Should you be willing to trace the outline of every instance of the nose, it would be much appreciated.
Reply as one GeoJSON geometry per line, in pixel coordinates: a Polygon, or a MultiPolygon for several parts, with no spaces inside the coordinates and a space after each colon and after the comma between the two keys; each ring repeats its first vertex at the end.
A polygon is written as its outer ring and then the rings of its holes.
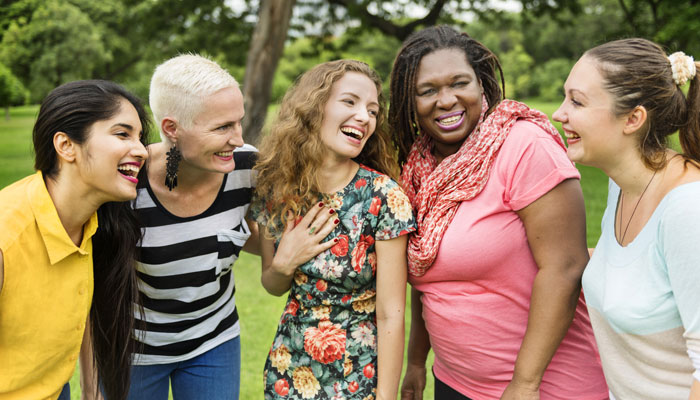
{"type": "Polygon", "coordinates": [[[241,147],[245,144],[244,143],[242,136],[242,125],[238,122],[232,130],[233,131],[230,138],[229,139],[228,143],[233,146],[237,147],[241,147]]]}
{"type": "Polygon", "coordinates": [[[563,110],[564,106],[563,102],[556,111],[552,114],[552,118],[554,121],[562,123],[565,122],[565,113],[563,110]]]}
{"type": "Polygon", "coordinates": [[[366,108],[362,107],[358,107],[358,109],[354,117],[356,121],[363,123],[361,124],[365,124],[369,121],[370,115],[369,117],[369,112],[366,108]]]}
{"type": "Polygon", "coordinates": [[[149,154],[147,149],[144,145],[140,140],[136,140],[136,144],[133,147],[131,152],[134,157],[139,159],[140,160],[145,160],[148,158],[149,154]]]}
{"type": "Polygon", "coordinates": [[[454,94],[452,90],[448,88],[440,90],[438,94],[437,105],[439,108],[447,110],[451,109],[457,102],[457,98],[454,94]]]}

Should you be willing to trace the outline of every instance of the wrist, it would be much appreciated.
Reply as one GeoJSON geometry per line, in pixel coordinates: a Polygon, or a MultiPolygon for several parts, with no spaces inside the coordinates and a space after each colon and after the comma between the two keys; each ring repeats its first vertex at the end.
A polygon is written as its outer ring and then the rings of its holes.
{"type": "Polygon", "coordinates": [[[524,375],[520,373],[516,370],[513,375],[512,384],[518,387],[526,389],[533,391],[539,391],[540,383],[541,385],[542,376],[530,376],[524,375]]]}

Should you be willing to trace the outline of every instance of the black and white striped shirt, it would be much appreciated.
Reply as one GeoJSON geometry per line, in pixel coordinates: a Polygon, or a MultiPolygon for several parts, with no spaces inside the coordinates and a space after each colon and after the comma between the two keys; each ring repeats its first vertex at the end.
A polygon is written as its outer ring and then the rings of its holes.
{"type": "Polygon", "coordinates": [[[148,365],[184,361],[199,355],[239,335],[240,330],[235,302],[235,284],[232,267],[250,233],[244,218],[249,207],[254,185],[254,175],[252,168],[256,155],[256,149],[248,144],[234,151],[235,170],[225,176],[220,191],[212,205],[200,215],[185,218],[177,217],[166,210],[154,196],[147,179],[142,179],[145,184],[140,188],[134,206],[144,227],[144,234],[140,244],[137,268],[138,282],[145,315],[136,314],[137,319],[144,318],[145,331],[136,330],[135,334],[141,343],[139,352],[134,358],[134,365],[148,365]]]}

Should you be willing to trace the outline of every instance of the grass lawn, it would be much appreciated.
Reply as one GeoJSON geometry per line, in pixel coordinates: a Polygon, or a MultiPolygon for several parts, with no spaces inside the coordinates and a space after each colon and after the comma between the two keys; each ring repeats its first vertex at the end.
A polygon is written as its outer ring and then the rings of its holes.
{"type": "MultiPolygon", "coordinates": [[[[236,296],[241,325],[242,359],[241,384],[241,399],[256,399],[261,397],[262,389],[262,371],[285,301],[285,297],[275,297],[267,294],[260,284],[260,266],[258,257],[244,253],[234,267],[237,284],[236,296]]],[[[31,132],[33,122],[36,116],[37,106],[11,108],[11,121],[0,120],[0,189],[33,172],[33,154],[31,148],[31,132]]],[[[600,221],[604,210],[607,192],[607,177],[600,171],[593,168],[578,166],[582,176],[582,185],[586,203],[588,244],[590,248],[594,246],[600,233],[600,221]]],[[[549,103],[527,102],[533,107],[542,110],[550,116],[559,104],[549,103]]],[[[79,377],[77,369],[71,381],[72,399],[79,399],[79,377]]],[[[429,378],[425,398],[433,399],[433,380],[429,378]]],[[[407,313],[406,324],[408,337],[409,313],[407,313]]],[[[427,363],[432,364],[432,353],[427,363]]]]}

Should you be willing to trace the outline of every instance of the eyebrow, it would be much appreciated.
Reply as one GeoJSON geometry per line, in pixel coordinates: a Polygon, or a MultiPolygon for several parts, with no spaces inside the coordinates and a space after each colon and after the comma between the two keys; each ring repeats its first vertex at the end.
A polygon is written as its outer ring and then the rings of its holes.
{"type": "MultiPolygon", "coordinates": [[[[355,98],[356,99],[360,99],[360,97],[356,94],[352,92],[343,92],[339,95],[341,96],[345,95],[349,95],[355,98]]],[[[379,103],[377,102],[370,102],[369,105],[374,105],[379,106],[379,103]]]]}
{"type": "Polygon", "coordinates": [[[576,93],[583,97],[587,99],[587,97],[585,93],[578,89],[574,88],[569,90],[570,93],[576,93]]]}
{"type": "MultiPolygon", "coordinates": [[[[465,78],[472,79],[474,79],[474,75],[466,73],[461,73],[451,76],[450,78],[452,81],[465,78]]],[[[427,80],[429,81],[423,82],[418,84],[417,87],[424,86],[430,86],[432,85],[431,80],[427,80]]]]}
{"type": "Polygon", "coordinates": [[[122,127],[128,130],[134,131],[134,127],[128,124],[124,123],[117,123],[112,126],[113,127],[122,127]]]}

